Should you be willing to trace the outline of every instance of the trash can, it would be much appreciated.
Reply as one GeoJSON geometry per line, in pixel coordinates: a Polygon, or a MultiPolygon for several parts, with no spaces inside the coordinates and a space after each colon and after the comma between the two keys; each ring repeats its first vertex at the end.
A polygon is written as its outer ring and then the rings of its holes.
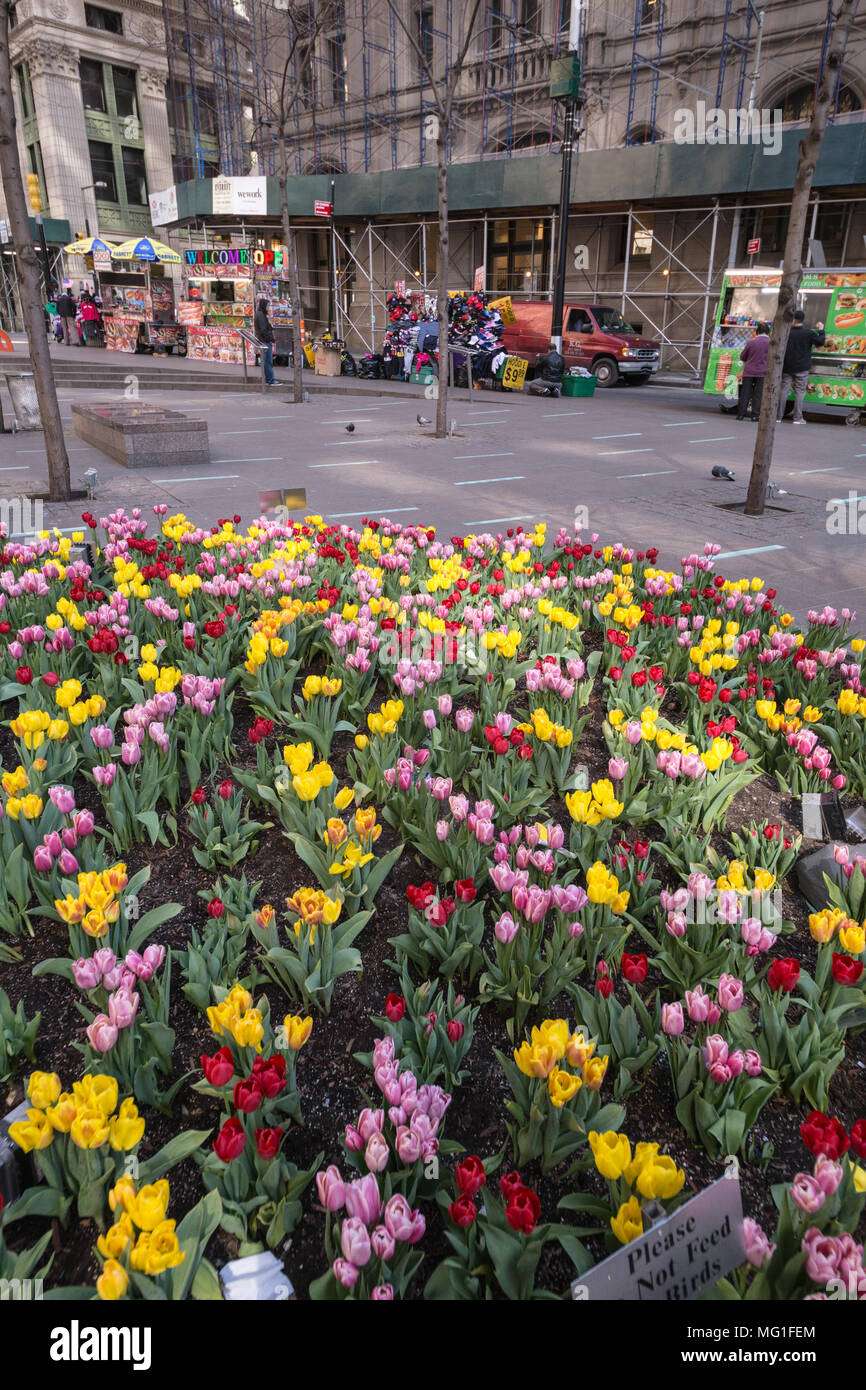
{"type": "Polygon", "coordinates": [[[562,395],[568,397],[593,397],[598,379],[593,375],[587,377],[566,376],[563,378],[562,395]]]}
{"type": "Polygon", "coordinates": [[[315,353],[315,375],[320,376],[341,376],[341,370],[342,344],[335,343],[331,344],[318,344],[315,353]]]}
{"type": "Polygon", "coordinates": [[[32,373],[4,373],[5,380],[12,402],[14,413],[20,429],[42,429],[41,418],[35,388],[35,381],[32,373]]]}

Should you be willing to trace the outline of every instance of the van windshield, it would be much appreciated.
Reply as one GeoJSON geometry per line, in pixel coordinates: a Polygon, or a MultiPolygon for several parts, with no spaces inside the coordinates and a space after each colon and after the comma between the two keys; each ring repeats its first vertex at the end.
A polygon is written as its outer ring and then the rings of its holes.
{"type": "Polygon", "coordinates": [[[619,311],[607,306],[593,306],[592,311],[600,329],[605,331],[616,332],[635,333],[634,329],[623,317],[619,311]]]}

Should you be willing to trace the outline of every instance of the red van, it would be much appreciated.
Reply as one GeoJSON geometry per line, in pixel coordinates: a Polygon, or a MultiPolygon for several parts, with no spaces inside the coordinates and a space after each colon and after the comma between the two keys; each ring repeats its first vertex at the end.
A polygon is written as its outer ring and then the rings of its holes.
{"type": "MultiPolygon", "coordinates": [[[[564,305],[562,353],[567,367],[580,366],[593,372],[600,387],[614,386],[621,379],[631,384],[645,383],[658,371],[660,362],[660,343],[643,337],[624,319],[618,310],[609,306],[569,302],[564,305]]],[[[508,353],[526,358],[532,369],[539,354],[545,354],[549,351],[552,310],[551,302],[512,301],[516,321],[503,329],[503,342],[508,353]]]]}

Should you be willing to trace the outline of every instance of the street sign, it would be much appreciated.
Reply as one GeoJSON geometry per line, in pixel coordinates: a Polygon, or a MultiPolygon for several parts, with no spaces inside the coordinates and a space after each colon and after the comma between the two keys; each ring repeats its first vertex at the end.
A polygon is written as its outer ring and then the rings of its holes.
{"type": "Polygon", "coordinates": [[[733,1172],[721,1178],[572,1283],[572,1299],[631,1301],[692,1301],[743,1262],[745,1255],[742,1206],[739,1179],[733,1172]]]}
{"type": "Polygon", "coordinates": [[[760,250],[761,241],[760,238],[752,238],[747,243],[747,254],[751,255],[758,254],[760,250]]]}
{"type": "Polygon", "coordinates": [[[332,211],[332,204],[329,202],[317,200],[314,203],[314,215],[322,217],[330,218],[332,211]]]}

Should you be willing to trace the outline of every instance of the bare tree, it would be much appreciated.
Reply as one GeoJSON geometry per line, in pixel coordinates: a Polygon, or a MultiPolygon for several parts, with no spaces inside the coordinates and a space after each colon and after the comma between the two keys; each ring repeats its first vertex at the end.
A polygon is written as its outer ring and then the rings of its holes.
{"type": "Polygon", "coordinates": [[[808,132],[799,147],[799,161],[792,192],[791,207],[778,302],[773,325],[765,378],[765,384],[745,511],[746,515],[761,516],[764,510],[772,460],[774,434],[778,409],[785,406],[779,399],[784,357],[802,275],[802,253],[811,189],[830,110],[841,71],[848,38],[858,7],[858,0],[840,0],[808,132]]]}
{"type": "Polygon", "coordinates": [[[9,46],[10,12],[13,7],[9,0],[0,0],[0,170],[11,232],[17,258],[22,311],[44,436],[48,467],[49,501],[66,501],[70,494],[69,465],[50,357],[37,257],[30,232],[30,224],[17,141],[9,46]]]}
{"type": "Polygon", "coordinates": [[[442,77],[436,78],[422,46],[420,30],[417,34],[408,26],[394,0],[387,0],[388,8],[404,33],[429,83],[438,121],[437,141],[437,202],[438,224],[437,254],[439,368],[439,377],[435,436],[445,438],[448,432],[448,317],[449,227],[447,181],[448,151],[457,86],[461,77],[482,0],[473,0],[467,9],[462,41],[452,66],[445,65],[442,77]]]}

